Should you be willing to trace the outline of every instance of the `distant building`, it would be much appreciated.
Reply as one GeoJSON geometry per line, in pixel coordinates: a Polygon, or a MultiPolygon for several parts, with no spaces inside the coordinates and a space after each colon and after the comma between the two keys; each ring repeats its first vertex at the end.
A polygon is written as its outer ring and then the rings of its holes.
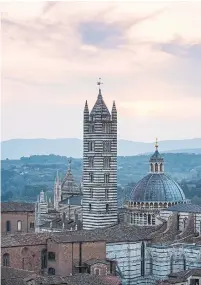
{"type": "Polygon", "coordinates": [[[12,202],[1,202],[1,233],[4,234],[23,233],[34,232],[35,228],[35,216],[34,211],[35,213],[34,203],[12,202]]]}
{"type": "Polygon", "coordinates": [[[137,183],[131,193],[130,198],[126,203],[124,207],[125,211],[125,217],[124,221],[131,224],[135,224],[141,226],[161,224],[162,222],[160,214],[161,210],[166,209],[171,206],[179,204],[186,204],[191,202],[186,199],[182,189],[174,180],[164,173],[164,160],[160,154],[158,150],[158,143],[156,140],[155,151],[149,161],[149,173],[137,183]]]}
{"type": "MultiPolygon", "coordinates": [[[[89,112],[87,101],[86,102],[84,110],[84,117],[83,158],[83,199],[82,203],[83,209],[83,229],[91,229],[101,227],[105,227],[117,223],[117,112],[115,104],[114,102],[111,113],[109,111],[102,97],[101,89],[99,87],[99,92],[97,100],[91,112],[89,112]]],[[[102,84],[98,81],[98,85],[102,84]]]]}
{"type": "Polygon", "coordinates": [[[38,197],[36,204],[35,214],[36,224],[36,232],[61,232],[67,230],[78,230],[82,228],[82,191],[81,186],[76,185],[71,169],[71,159],[69,159],[68,169],[63,181],[60,181],[58,171],[56,178],[54,188],[54,201],[53,205],[48,200],[43,190],[38,197]]]}

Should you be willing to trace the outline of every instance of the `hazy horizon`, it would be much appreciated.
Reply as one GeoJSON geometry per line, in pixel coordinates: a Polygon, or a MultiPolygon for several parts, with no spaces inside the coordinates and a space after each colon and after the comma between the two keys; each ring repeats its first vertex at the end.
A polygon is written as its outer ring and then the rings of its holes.
{"type": "Polygon", "coordinates": [[[76,2],[18,2],[0,3],[2,14],[2,119],[2,141],[20,138],[30,139],[39,138],[49,139],[60,138],[82,138],[84,100],[88,100],[90,111],[96,100],[98,92],[97,81],[100,76],[104,84],[101,86],[104,100],[111,111],[113,99],[116,103],[118,112],[118,135],[119,139],[141,142],[153,142],[157,136],[159,141],[172,140],[193,139],[201,136],[201,114],[200,110],[201,102],[201,2],[141,2],[137,1],[129,2],[79,2],[79,6],[76,2]]]}

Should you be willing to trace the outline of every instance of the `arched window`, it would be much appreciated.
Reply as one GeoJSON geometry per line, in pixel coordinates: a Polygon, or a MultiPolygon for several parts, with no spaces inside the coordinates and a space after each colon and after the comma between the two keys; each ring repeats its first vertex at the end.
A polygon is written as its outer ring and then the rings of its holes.
{"type": "Polygon", "coordinates": [[[3,266],[7,266],[8,267],[10,263],[9,258],[9,254],[7,253],[6,252],[3,256],[3,266]]]}
{"type": "Polygon", "coordinates": [[[18,220],[20,221],[17,221],[17,231],[22,231],[22,221],[18,220]]]}
{"type": "Polygon", "coordinates": [[[100,269],[99,268],[95,268],[94,271],[95,275],[100,275],[100,269]]]}
{"type": "Polygon", "coordinates": [[[51,267],[49,268],[48,269],[48,275],[55,275],[55,269],[51,267]]]}
{"type": "Polygon", "coordinates": [[[6,232],[10,232],[11,230],[11,222],[10,221],[6,221],[6,232]]]}
{"type": "Polygon", "coordinates": [[[153,164],[151,162],[151,172],[155,171],[154,170],[153,164]]]}
{"type": "Polygon", "coordinates": [[[163,164],[161,162],[160,167],[160,172],[164,171],[163,170],[163,164]]]}
{"type": "Polygon", "coordinates": [[[104,174],[104,183],[109,183],[109,178],[110,174],[104,174]]]}
{"type": "Polygon", "coordinates": [[[158,172],[158,165],[159,164],[155,163],[155,172],[158,172]]]}
{"type": "Polygon", "coordinates": [[[103,168],[106,169],[110,168],[110,157],[105,157],[103,160],[103,168]]]}

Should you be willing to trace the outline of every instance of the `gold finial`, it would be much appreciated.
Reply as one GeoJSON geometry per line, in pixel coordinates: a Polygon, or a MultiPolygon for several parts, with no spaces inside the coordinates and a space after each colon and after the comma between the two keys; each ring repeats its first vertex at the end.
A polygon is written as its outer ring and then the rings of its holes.
{"type": "Polygon", "coordinates": [[[158,139],[156,137],[155,147],[157,151],[158,148],[158,139]]]}

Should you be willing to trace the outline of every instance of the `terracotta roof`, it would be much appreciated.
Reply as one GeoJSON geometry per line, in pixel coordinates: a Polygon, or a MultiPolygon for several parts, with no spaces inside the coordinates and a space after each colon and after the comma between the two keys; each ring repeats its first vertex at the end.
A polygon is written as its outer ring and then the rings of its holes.
{"type": "Polygon", "coordinates": [[[25,270],[12,268],[8,267],[1,267],[1,284],[4,285],[24,285],[23,279],[28,277],[32,275],[36,275],[33,271],[29,271],[25,270]]]}
{"type": "Polygon", "coordinates": [[[196,276],[201,277],[201,268],[193,268],[195,269],[191,269],[184,271],[182,271],[177,273],[173,273],[167,276],[170,277],[166,280],[160,281],[157,282],[158,285],[163,285],[174,284],[182,282],[184,282],[191,276],[196,276]]]}
{"type": "Polygon", "coordinates": [[[1,239],[2,244],[0,245],[3,247],[9,247],[31,245],[46,244],[46,240],[51,237],[55,242],[60,243],[83,242],[104,241],[108,243],[121,242],[135,242],[143,240],[151,240],[150,234],[157,230],[159,226],[153,227],[155,226],[147,227],[131,226],[123,224],[116,224],[118,225],[111,226],[107,228],[102,228],[91,230],[67,231],[69,232],[56,233],[52,232],[46,233],[31,233],[3,235],[1,239]]]}
{"type": "Polygon", "coordinates": [[[25,203],[21,202],[23,203],[17,202],[1,202],[1,212],[35,212],[35,204],[33,203],[25,203]]]}
{"type": "Polygon", "coordinates": [[[45,245],[47,238],[51,235],[48,233],[23,233],[19,234],[16,234],[2,235],[1,240],[1,247],[3,248],[20,246],[37,245],[45,245]]]}

